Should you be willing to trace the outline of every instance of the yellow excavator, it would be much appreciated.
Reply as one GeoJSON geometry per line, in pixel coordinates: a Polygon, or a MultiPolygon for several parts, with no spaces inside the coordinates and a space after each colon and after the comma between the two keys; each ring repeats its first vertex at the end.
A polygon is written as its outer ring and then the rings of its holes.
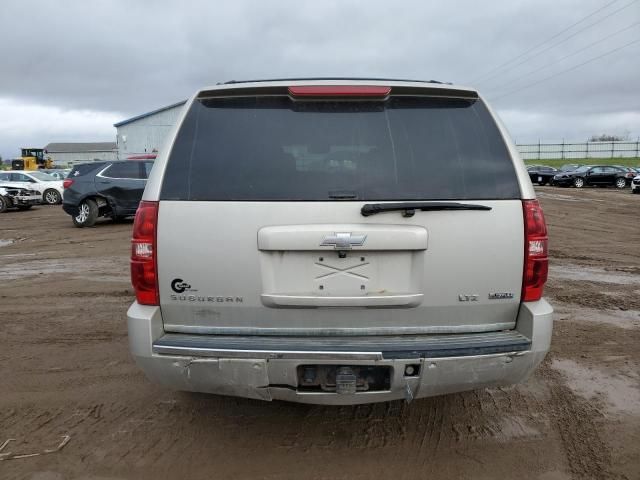
{"type": "Polygon", "coordinates": [[[36,148],[21,148],[21,158],[12,161],[12,170],[36,170],[46,168],[52,168],[53,164],[53,160],[50,157],[44,158],[44,149],[36,148]]]}

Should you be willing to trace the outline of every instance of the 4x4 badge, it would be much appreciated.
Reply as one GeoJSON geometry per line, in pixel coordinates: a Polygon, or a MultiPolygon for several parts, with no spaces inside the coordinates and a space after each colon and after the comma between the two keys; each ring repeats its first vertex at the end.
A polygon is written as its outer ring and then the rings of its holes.
{"type": "Polygon", "coordinates": [[[335,249],[340,250],[350,249],[354,246],[362,246],[366,239],[367,235],[354,235],[350,232],[337,232],[331,235],[326,235],[319,246],[333,246],[335,249]]]}

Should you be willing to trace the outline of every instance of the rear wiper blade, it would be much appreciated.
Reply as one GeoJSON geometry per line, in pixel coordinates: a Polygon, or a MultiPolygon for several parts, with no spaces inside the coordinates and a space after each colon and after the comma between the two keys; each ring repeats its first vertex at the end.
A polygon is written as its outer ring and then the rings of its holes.
{"type": "Polygon", "coordinates": [[[403,211],[403,217],[412,217],[416,210],[427,211],[460,210],[482,210],[486,211],[492,209],[492,207],[482,205],[453,202],[405,202],[401,203],[388,203],[366,204],[361,207],[361,214],[366,217],[379,213],[391,211],[403,211]]]}

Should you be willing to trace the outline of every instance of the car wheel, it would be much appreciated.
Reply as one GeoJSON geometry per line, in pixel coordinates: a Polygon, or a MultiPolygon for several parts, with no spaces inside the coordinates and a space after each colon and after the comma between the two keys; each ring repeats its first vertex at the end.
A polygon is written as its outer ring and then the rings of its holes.
{"type": "Polygon", "coordinates": [[[90,227],[94,225],[96,220],[98,217],[98,207],[95,201],[91,199],[87,199],[82,202],[79,207],[77,215],[73,217],[73,222],[75,226],[80,228],[85,227],[90,227]]]}
{"type": "Polygon", "coordinates": [[[45,203],[49,205],[53,205],[61,203],[62,198],[61,197],[60,193],[56,190],[52,189],[48,189],[44,192],[43,197],[43,199],[45,203]]]}
{"type": "Polygon", "coordinates": [[[6,211],[8,207],[8,203],[7,199],[3,196],[0,195],[0,213],[2,213],[6,211]]]}
{"type": "Polygon", "coordinates": [[[623,178],[621,177],[616,179],[615,186],[620,189],[625,188],[626,186],[626,180],[623,178]]]}
{"type": "Polygon", "coordinates": [[[584,179],[578,177],[574,179],[573,184],[576,188],[580,188],[584,187],[585,181],[584,183],[584,179]]]}

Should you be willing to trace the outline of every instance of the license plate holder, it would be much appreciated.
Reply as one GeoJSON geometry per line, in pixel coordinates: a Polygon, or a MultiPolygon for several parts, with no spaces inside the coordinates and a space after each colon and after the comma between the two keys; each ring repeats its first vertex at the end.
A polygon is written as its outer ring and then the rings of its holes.
{"type": "Polygon", "coordinates": [[[388,391],[391,385],[392,370],[390,366],[370,365],[355,365],[307,364],[297,366],[298,392],[318,392],[342,394],[357,394],[361,392],[388,391]]]}
{"type": "Polygon", "coordinates": [[[357,377],[355,373],[351,368],[347,367],[340,367],[336,373],[336,394],[355,394],[357,390],[357,377]]]}

